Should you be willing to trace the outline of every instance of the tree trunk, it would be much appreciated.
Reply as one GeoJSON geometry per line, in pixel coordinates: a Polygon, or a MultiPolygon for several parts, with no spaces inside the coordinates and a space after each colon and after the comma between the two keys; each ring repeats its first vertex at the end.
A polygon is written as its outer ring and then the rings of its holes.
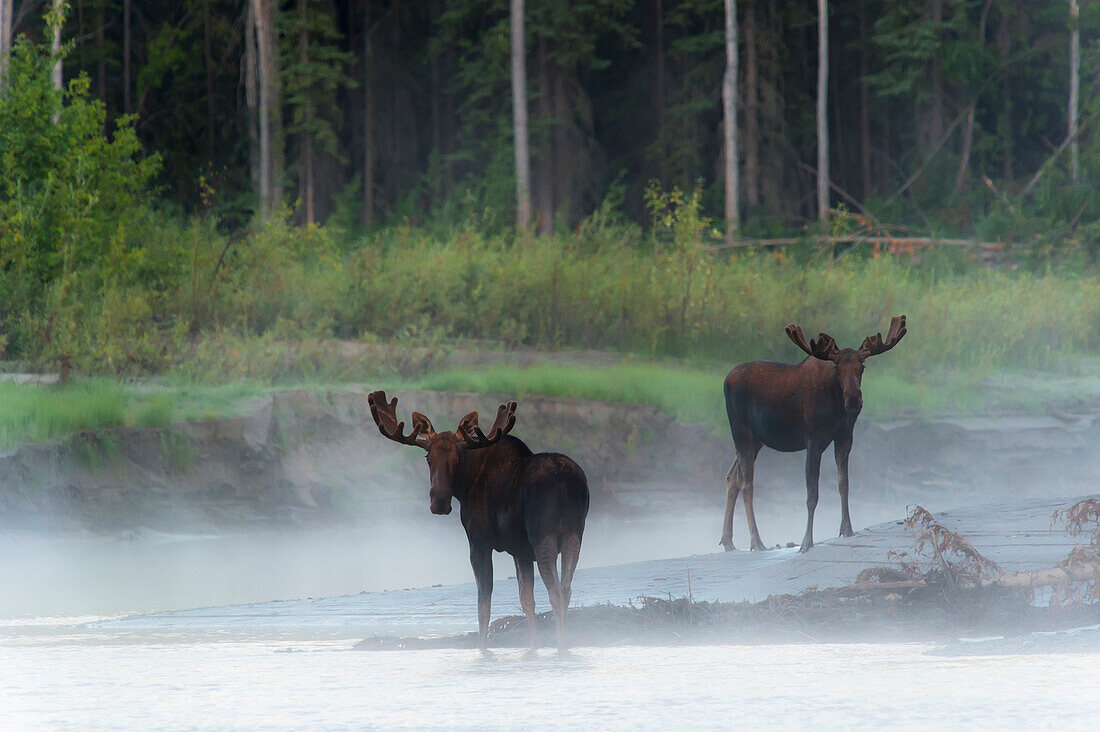
{"type": "MultiPolygon", "coordinates": [[[[105,28],[106,22],[104,5],[101,1],[98,6],[96,18],[96,41],[98,97],[106,106],[107,100],[107,81],[105,38],[105,28]]],[[[1,4],[6,0],[0,0],[1,4]]]]}
{"type": "MultiPolygon", "coordinates": [[[[963,134],[960,162],[955,181],[955,192],[960,192],[964,189],[966,182],[966,177],[972,146],[976,112],[977,99],[972,99],[969,105],[965,127],[963,134]]],[[[993,0],[985,0],[980,16],[978,32],[979,48],[984,48],[988,14],[993,0]]]]}
{"type": "Polygon", "coordinates": [[[210,4],[210,0],[205,0],[203,8],[204,38],[204,57],[207,104],[207,136],[208,158],[211,164],[213,164],[215,141],[215,128],[216,108],[214,94],[214,65],[212,49],[212,38],[210,4]]]}
{"type": "Polygon", "coordinates": [[[1079,11],[1078,0],[1069,0],[1071,29],[1070,38],[1070,72],[1067,134],[1070,140],[1070,155],[1072,180],[1075,185],[1079,182],[1079,147],[1077,138],[1078,126],[1079,71],[1080,65],[1079,40],[1079,11]]]}
{"type": "Polygon", "coordinates": [[[258,112],[259,100],[258,65],[257,52],[255,3],[251,0],[247,6],[244,26],[245,42],[244,69],[245,97],[248,114],[249,144],[250,177],[255,191],[259,194],[262,202],[260,138],[260,124],[258,112]]]}
{"type": "Polygon", "coordinates": [[[271,19],[266,7],[269,0],[251,0],[253,17],[255,25],[257,56],[259,152],[259,182],[260,216],[262,221],[266,221],[271,214],[273,201],[272,188],[272,76],[274,68],[270,29],[268,25],[271,19]]]}
{"type": "Polygon", "coordinates": [[[54,88],[60,92],[63,87],[63,66],[60,54],[61,46],[61,36],[64,19],[64,0],[53,0],[53,7],[51,53],[55,61],[51,76],[54,88]]]}
{"type": "Polygon", "coordinates": [[[132,111],[131,100],[131,0],[124,0],[123,5],[123,110],[127,115],[132,111]]]}
{"type": "MultiPolygon", "coordinates": [[[[313,111],[307,106],[302,122],[303,127],[301,144],[300,179],[300,189],[299,193],[305,207],[305,220],[308,226],[315,222],[313,169],[314,171],[313,148],[313,141],[310,126],[313,120],[313,111]]],[[[298,0],[299,22],[299,60],[304,69],[309,59],[308,9],[306,0],[298,0]]]]}
{"type": "Polygon", "coordinates": [[[365,5],[364,34],[364,69],[363,78],[364,100],[364,143],[363,176],[363,205],[361,217],[362,225],[367,226],[373,222],[374,202],[374,128],[373,119],[374,115],[373,82],[373,66],[371,12],[370,1],[365,5]]]}
{"type": "Polygon", "coordinates": [[[756,206],[760,203],[759,158],[760,144],[759,65],[758,60],[756,6],[755,2],[746,4],[745,11],[744,32],[746,60],[745,69],[744,120],[745,139],[744,152],[744,185],[745,199],[749,206],[756,206]]]}
{"type": "Polygon", "coordinates": [[[869,85],[867,80],[869,73],[867,48],[867,33],[865,15],[865,4],[861,1],[860,12],[860,36],[861,40],[860,61],[860,132],[861,136],[860,153],[862,188],[862,197],[865,202],[872,193],[871,152],[871,140],[869,106],[869,85]]]}
{"type": "Polygon", "coordinates": [[[391,25],[391,51],[393,60],[391,64],[392,97],[391,99],[389,143],[392,163],[390,167],[391,173],[389,180],[391,188],[389,201],[396,203],[401,196],[403,179],[403,160],[402,135],[409,121],[402,119],[400,114],[401,102],[401,85],[398,81],[397,76],[401,39],[401,21],[400,0],[394,0],[390,13],[393,18],[391,25]]]}
{"type": "Polygon", "coordinates": [[[554,66],[552,74],[552,99],[553,113],[552,178],[555,186],[554,197],[554,213],[567,221],[571,221],[574,189],[573,185],[577,177],[579,157],[575,141],[576,130],[571,117],[574,106],[570,104],[570,100],[567,90],[567,81],[571,79],[575,82],[575,76],[570,77],[570,71],[559,66],[554,66]]]}
{"type": "MultiPolygon", "coordinates": [[[[436,168],[433,172],[431,185],[434,200],[431,205],[437,205],[443,195],[442,174],[443,162],[441,106],[442,88],[438,53],[433,53],[431,59],[431,92],[430,96],[432,141],[432,154],[436,162],[436,168]]],[[[437,0],[432,5],[433,16],[438,17],[443,12],[437,0]]]]}
{"type": "MultiPolygon", "coordinates": [[[[931,105],[929,113],[928,130],[926,145],[930,146],[935,145],[944,137],[944,97],[942,45],[938,45],[932,57],[931,84],[931,105]]],[[[930,16],[935,28],[935,36],[938,43],[942,43],[942,35],[940,29],[943,19],[943,0],[931,0],[930,16]]]]}
{"type": "Polygon", "coordinates": [[[819,220],[824,223],[829,219],[829,161],[827,107],[828,69],[828,13],[827,0],[818,0],[818,73],[817,96],[817,195],[819,220]]]}
{"type": "Polygon", "coordinates": [[[1012,183],[1014,179],[1014,173],[1011,117],[1012,111],[1011,96],[1012,92],[1011,77],[1008,69],[1011,46],[1011,38],[1007,24],[1007,19],[1002,17],[997,34],[997,41],[1000,60],[1002,79],[1002,134],[1003,178],[1006,183],[1012,183]]]}
{"type": "Polygon", "coordinates": [[[725,36],[726,66],[722,88],[724,112],[725,188],[725,215],[726,221],[725,240],[728,245],[732,245],[739,229],[739,161],[737,131],[737,89],[738,67],[737,5],[736,0],[725,0],[725,36]]]}
{"type": "Polygon", "coordinates": [[[12,38],[13,8],[15,0],[0,0],[0,90],[2,90],[7,80],[8,69],[11,52],[12,38]]]}
{"type": "Polygon", "coordinates": [[[268,35],[269,59],[270,68],[264,74],[270,87],[269,96],[270,134],[270,158],[271,162],[270,185],[272,211],[278,209],[282,204],[284,196],[285,148],[281,99],[279,36],[277,21],[279,6],[278,0],[265,0],[264,4],[267,16],[265,27],[268,35]]]}
{"type": "Polygon", "coordinates": [[[528,232],[531,208],[530,193],[530,178],[528,142],[528,115],[527,111],[524,24],[525,4],[524,0],[511,0],[511,47],[515,166],[516,170],[517,228],[522,232],[528,232]]]}
{"type": "Polygon", "coordinates": [[[655,23],[656,51],[655,96],[656,118],[657,131],[658,169],[659,178],[662,184],[666,183],[668,174],[667,165],[667,156],[664,142],[665,106],[665,86],[666,82],[663,4],[662,0],[655,0],[655,23]]]}
{"type": "Polygon", "coordinates": [[[547,234],[552,233],[554,212],[554,166],[552,132],[548,124],[553,117],[552,98],[553,93],[548,60],[547,41],[543,36],[539,41],[537,54],[538,72],[538,114],[543,133],[539,144],[536,162],[536,175],[537,223],[540,233],[547,234]]]}

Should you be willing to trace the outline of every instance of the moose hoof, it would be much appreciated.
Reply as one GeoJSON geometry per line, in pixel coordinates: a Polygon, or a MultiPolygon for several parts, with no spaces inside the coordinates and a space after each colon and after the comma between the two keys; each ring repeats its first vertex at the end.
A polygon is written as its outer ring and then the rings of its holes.
{"type": "Polygon", "coordinates": [[[734,551],[735,547],[731,540],[730,542],[721,541],[718,543],[723,547],[726,552],[734,551]]]}
{"type": "Polygon", "coordinates": [[[799,549],[799,553],[805,553],[814,547],[814,544],[811,542],[807,544],[804,543],[799,549]]]}

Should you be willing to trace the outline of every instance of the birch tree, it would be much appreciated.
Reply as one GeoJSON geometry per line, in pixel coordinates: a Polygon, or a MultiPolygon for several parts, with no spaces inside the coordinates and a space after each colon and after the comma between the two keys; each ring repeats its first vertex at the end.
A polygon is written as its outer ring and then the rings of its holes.
{"type": "Polygon", "coordinates": [[[131,6],[131,0],[124,0],[123,6],[123,111],[128,114],[132,112],[131,99],[132,74],[131,69],[131,48],[132,44],[131,21],[132,17],[131,6]]]}
{"type": "Polygon", "coordinates": [[[364,144],[363,171],[363,205],[361,219],[362,225],[369,225],[373,222],[374,200],[374,156],[375,152],[374,133],[374,101],[372,84],[374,63],[372,43],[371,2],[367,0],[364,11],[364,57],[363,85],[364,93],[364,119],[363,140],[364,144]]]}
{"type": "Polygon", "coordinates": [[[272,171],[271,156],[272,140],[271,119],[274,60],[274,45],[272,41],[273,30],[270,26],[270,17],[268,13],[268,2],[264,0],[252,0],[252,15],[256,37],[257,74],[258,84],[259,184],[260,217],[265,221],[270,215],[272,207],[272,171]]]}
{"type": "Polygon", "coordinates": [[[531,210],[530,187],[530,165],[528,139],[528,117],[526,87],[526,66],[524,26],[525,0],[511,0],[511,16],[510,21],[511,39],[514,145],[516,176],[517,227],[521,232],[528,232],[531,210]]]}
{"type": "Polygon", "coordinates": [[[737,5],[736,0],[725,0],[725,32],[726,66],[722,90],[724,110],[725,186],[726,243],[732,245],[739,226],[739,173],[738,169],[739,161],[737,130],[737,88],[738,66],[737,5]]]}
{"type": "Polygon", "coordinates": [[[1072,182],[1077,185],[1079,179],[1079,147],[1077,138],[1078,128],[1079,71],[1080,65],[1079,36],[1079,11],[1078,0],[1069,0],[1070,29],[1070,72],[1067,133],[1069,141],[1072,182]]]}
{"type": "Polygon", "coordinates": [[[13,11],[14,0],[0,0],[0,90],[2,90],[6,81],[8,65],[11,52],[13,11]]]}
{"type": "Polygon", "coordinates": [[[251,0],[256,38],[256,48],[259,94],[258,107],[260,154],[259,186],[261,219],[266,220],[282,200],[282,179],[283,166],[280,91],[278,78],[279,68],[276,22],[277,4],[272,0],[251,0]]]}
{"type": "Polygon", "coordinates": [[[61,53],[61,33],[64,20],[65,5],[64,0],[53,0],[53,10],[48,23],[52,31],[51,52],[54,62],[52,77],[53,85],[56,90],[61,91],[63,83],[63,73],[61,53]]]}
{"type": "Polygon", "coordinates": [[[818,0],[819,16],[818,21],[818,37],[819,41],[818,58],[817,111],[817,140],[818,144],[817,175],[817,193],[819,221],[827,222],[829,214],[829,165],[827,103],[828,58],[828,13],[827,0],[818,0]]]}

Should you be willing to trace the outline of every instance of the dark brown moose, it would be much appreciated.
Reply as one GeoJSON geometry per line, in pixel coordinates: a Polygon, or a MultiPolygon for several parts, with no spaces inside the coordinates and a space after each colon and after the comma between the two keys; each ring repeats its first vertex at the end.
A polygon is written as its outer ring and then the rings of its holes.
{"type": "Polygon", "coordinates": [[[589,503],[589,492],[585,472],[569,457],[554,453],[533,454],[523,441],[508,434],[515,424],[516,401],[500,405],[495,420],[487,435],[478,427],[478,412],[471,412],[462,419],[454,432],[436,432],[427,416],[412,412],[412,432],[407,436],[396,415],[397,397],[388,402],[384,391],[376,391],[367,396],[372,415],[383,436],[400,443],[426,449],[430,476],[430,509],[433,514],[449,515],[453,498],[459,500],[461,521],[469,539],[470,558],[478,590],[479,647],[485,648],[493,583],[492,551],[506,552],[514,558],[521,605],[526,615],[533,647],[536,640],[533,562],[537,564],[548,593],[556,621],[558,646],[563,643],[564,622],[571,595],[571,582],[578,560],[589,503]],[[559,552],[562,558],[560,579],[557,568],[559,552]]]}
{"type": "Polygon", "coordinates": [[[810,356],[798,364],[755,361],[735,367],[726,378],[724,386],[725,402],[737,458],[727,475],[727,503],[721,543],[728,552],[734,548],[732,536],[734,507],[739,493],[743,495],[753,550],[765,549],[756,524],[753,507],[754,461],[762,446],[785,452],[807,451],[806,472],[808,519],[800,551],[805,552],[813,547],[813,519],[818,500],[819,471],[822,453],[830,443],[834,443],[842,515],[840,536],[853,536],[848,504],[848,459],[852,446],[854,425],[862,408],[861,380],[866,359],[892,349],[906,335],[906,316],[893,317],[886,339],[879,334],[866,338],[859,349],[839,349],[834,339],[823,333],[808,343],[800,326],[790,324],[784,329],[789,338],[810,356]]]}

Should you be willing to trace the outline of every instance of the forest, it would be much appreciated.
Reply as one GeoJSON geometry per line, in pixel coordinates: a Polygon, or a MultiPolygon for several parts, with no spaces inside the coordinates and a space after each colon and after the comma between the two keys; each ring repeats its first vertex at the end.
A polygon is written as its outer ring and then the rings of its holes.
{"type": "Polygon", "coordinates": [[[854,338],[881,327],[895,303],[935,324],[923,349],[913,338],[912,374],[936,351],[946,366],[1058,368],[1097,348],[1100,138],[1097,134],[1100,4],[1072,0],[739,0],[449,0],[38,0],[0,0],[0,342],[7,358],[93,373],[156,373],[172,368],[214,340],[332,338],[433,344],[462,338],[510,346],[610,348],[644,355],[712,359],[781,354],[777,329],[796,316],[854,338]],[[1000,337],[975,350],[961,336],[991,329],[1000,337]]]}

